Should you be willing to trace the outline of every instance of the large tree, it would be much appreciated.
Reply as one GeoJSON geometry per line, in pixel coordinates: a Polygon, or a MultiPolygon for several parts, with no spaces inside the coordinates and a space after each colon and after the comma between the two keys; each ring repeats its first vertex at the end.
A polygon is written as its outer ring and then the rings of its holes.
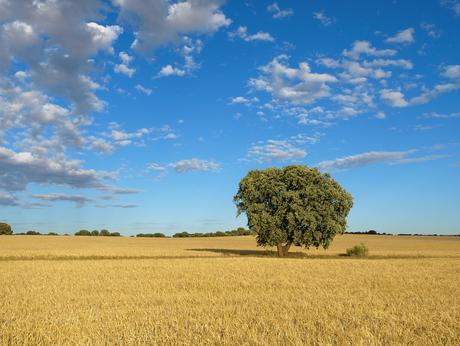
{"type": "Polygon", "coordinates": [[[309,248],[310,246],[327,248],[336,234],[343,233],[346,228],[346,219],[353,204],[352,196],[344,189],[327,173],[323,174],[315,168],[311,168],[301,165],[293,165],[282,168],[270,168],[250,171],[240,182],[238,191],[234,198],[239,215],[246,212],[249,229],[257,234],[257,244],[261,246],[276,246],[280,257],[285,256],[292,244],[309,248]]]}
{"type": "Polygon", "coordinates": [[[0,235],[11,235],[13,233],[10,225],[6,223],[0,223],[0,235]]]}

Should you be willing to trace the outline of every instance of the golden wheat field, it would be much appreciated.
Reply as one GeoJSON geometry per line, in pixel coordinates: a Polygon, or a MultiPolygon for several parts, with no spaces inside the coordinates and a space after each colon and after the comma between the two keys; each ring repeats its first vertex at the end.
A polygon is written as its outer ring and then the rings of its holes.
{"type": "Polygon", "coordinates": [[[294,248],[289,258],[275,258],[273,253],[256,247],[254,237],[197,238],[177,239],[88,237],[0,236],[0,344],[5,345],[359,345],[460,345],[460,237],[413,237],[344,235],[337,237],[328,251],[294,248]],[[370,248],[370,256],[364,259],[341,256],[346,248],[362,242],[370,248]]]}

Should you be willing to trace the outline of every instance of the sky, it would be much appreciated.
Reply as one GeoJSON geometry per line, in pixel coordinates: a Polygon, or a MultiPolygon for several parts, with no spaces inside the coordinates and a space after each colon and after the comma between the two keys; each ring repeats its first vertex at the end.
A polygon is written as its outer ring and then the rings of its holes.
{"type": "Polygon", "coordinates": [[[0,221],[11,223],[15,232],[33,230],[72,233],[80,229],[108,229],[128,235],[150,232],[171,234],[182,231],[203,232],[232,229],[247,224],[244,216],[237,217],[233,199],[240,180],[249,170],[300,163],[328,172],[355,198],[348,220],[349,231],[374,230],[391,233],[460,234],[460,0],[392,1],[248,1],[195,0],[177,1],[155,0],[0,0],[0,221]]]}

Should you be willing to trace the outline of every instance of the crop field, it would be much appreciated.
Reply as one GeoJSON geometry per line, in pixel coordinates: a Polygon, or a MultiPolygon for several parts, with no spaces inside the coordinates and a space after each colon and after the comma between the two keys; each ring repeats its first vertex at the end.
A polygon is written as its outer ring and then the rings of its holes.
{"type": "Polygon", "coordinates": [[[146,345],[387,345],[402,344],[425,345],[460,345],[460,237],[434,237],[345,235],[336,237],[329,250],[304,250],[292,247],[289,258],[277,258],[271,250],[256,247],[254,237],[196,238],[174,239],[53,236],[0,236],[0,345],[146,345]],[[352,258],[343,256],[347,248],[363,242],[370,248],[368,258],[352,258]]]}

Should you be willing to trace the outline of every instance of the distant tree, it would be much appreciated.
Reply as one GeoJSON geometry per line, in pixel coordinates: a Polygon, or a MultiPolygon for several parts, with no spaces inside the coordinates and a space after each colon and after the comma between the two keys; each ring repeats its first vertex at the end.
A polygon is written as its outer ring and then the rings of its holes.
{"type": "Polygon", "coordinates": [[[32,231],[28,231],[27,230],[26,235],[41,235],[41,234],[40,232],[31,230],[32,231]]]}
{"type": "Polygon", "coordinates": [[[304,245],[307,249],[311,246],[327,248],[337,233],[344,233],[346,226],[346,218],[353,204],[352,195],[345,190],[327,173],[323,174],[316,169],[300,165],[293,165],[282,168],[270,168],[250,171],[240,182],[238,193],[233,197],[237,207],[238,215],[246,213],[250,230],[256,234],[257,244],[263,246],[277,246],[278,254],[281,257],[286,255],[291,245],[304,245]]]}
{"type": "Polygon", "coordinates": [[[91,231],[91,236],[99,236],[99,231],[98,230],[95,230],[91,231]]]}
{"type": "Polygon", "coordinates": [[[53,236],[58,236],[59,234],[54,232],[50,232],[46,235],[53,236]]]}
{"type": "Polygon", "coordinates": [[[112,232],[108,234],[110,235],[108,236],[115,237],[119,237],[122,235],[118,232],[112,232]]]}
{"type": "Polygon", "coordinates": [[[12,229],[10,225],[6,223],[0,223],[0,235],[9,235],[13,234],[13,233],[12,229]]]}
{"type": "Polygon", "coordinates": [[[76,231],[75,236],[91,236],[91,232],[87,230],[81,230],[77,232],[76,231]]]}
{"type": "Polygon", "coordinates": [[[101,236],[109,236],[110,234],[110,232],[108,230],[104,229],[102,229],[99,234],[101,236]]]}

